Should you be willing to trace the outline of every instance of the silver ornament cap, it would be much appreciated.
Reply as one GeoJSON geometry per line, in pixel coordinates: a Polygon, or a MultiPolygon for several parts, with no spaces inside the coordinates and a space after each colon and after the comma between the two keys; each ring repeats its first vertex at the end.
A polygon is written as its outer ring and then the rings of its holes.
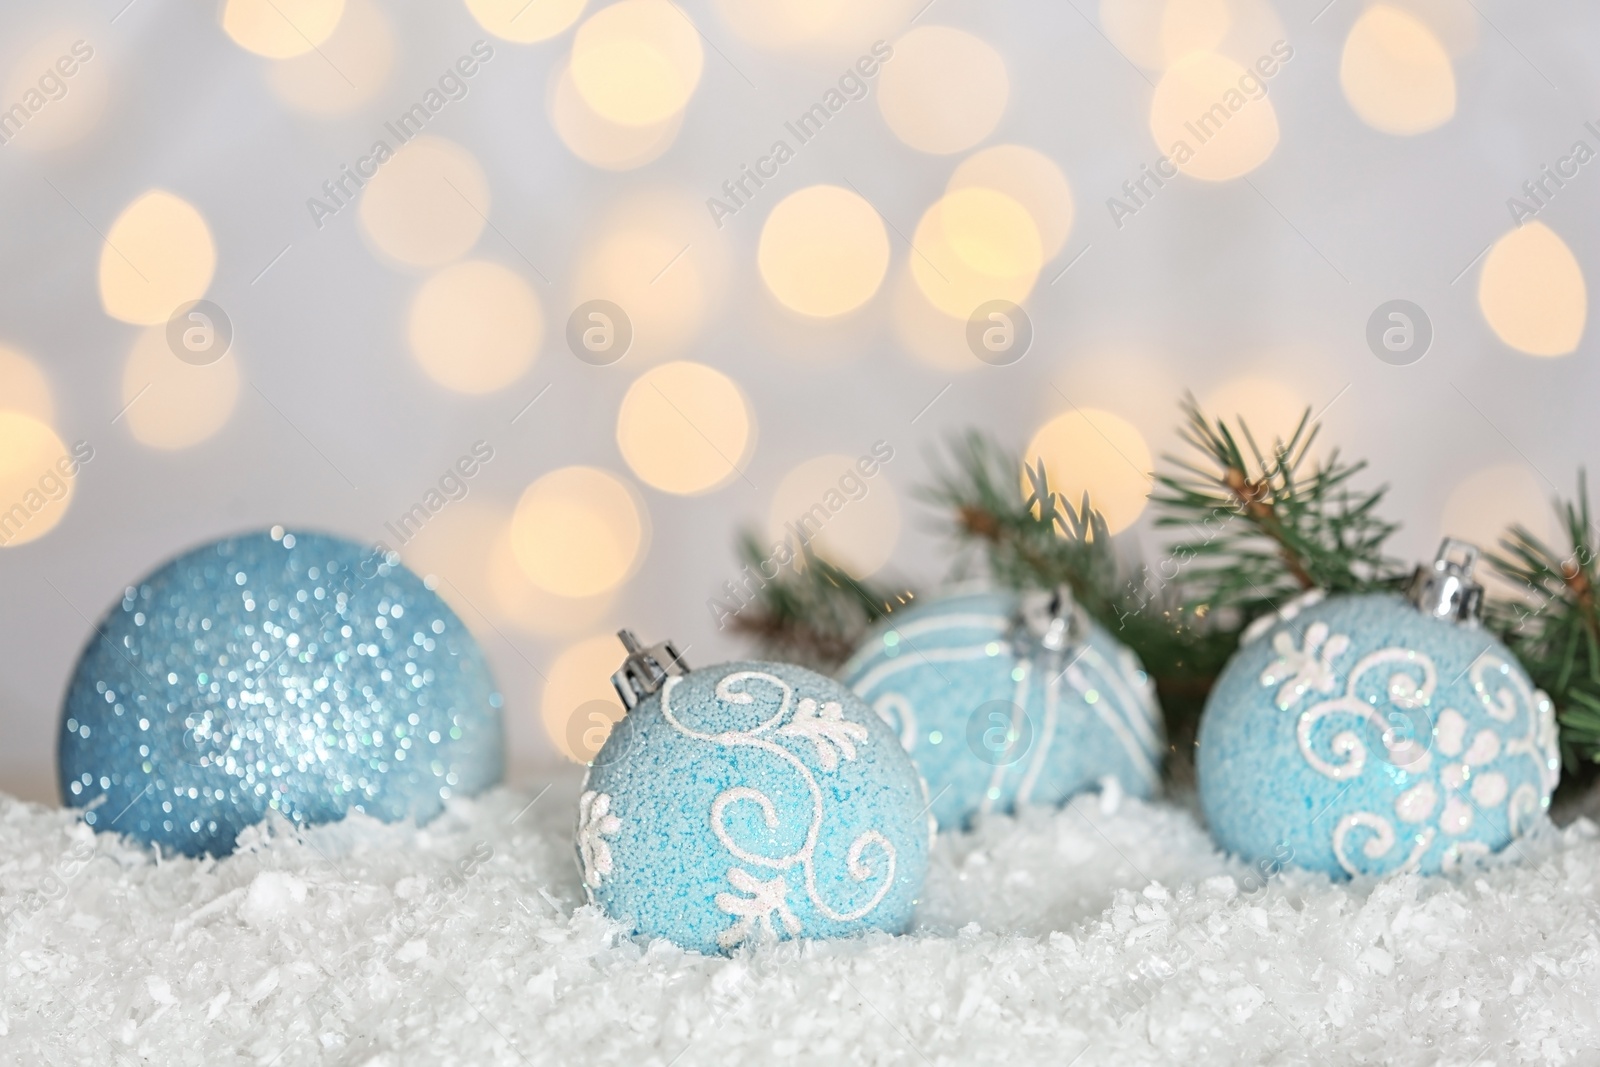
{"type": "Polygon", "coordinates": [[[1051,590],[1042,590],[1025,593],[1020,602],[1020,622],[1016,635],[1018,644],[1032,643],[1050,651],[1060,651],[1078,642],[1083,636],[1084,622],[1070,586],[1064,583],[1051,590]]]}
{"type": "Polygon", "coordinates": [[[1469,626],[1477,626],[1481,620],[1485,587],[1472,576],[1480,550],[1471,543],[1447,537],[1442,542],[1435,559],[1431,565],[1418,565],[1408,582],[1405,591],[1406,598],[1424,615],[1469,626]]]}
{"type": "Polygon", "coordinates": [[[630,630],[622,629],[616,633],[628,654],[624,664],[612,676],[611,681],[627,709],[631,709],[646,697],[658,691],[670,676],[685,674],[690,669],[670,639],[648,647],[643,647],[630,630]]]}

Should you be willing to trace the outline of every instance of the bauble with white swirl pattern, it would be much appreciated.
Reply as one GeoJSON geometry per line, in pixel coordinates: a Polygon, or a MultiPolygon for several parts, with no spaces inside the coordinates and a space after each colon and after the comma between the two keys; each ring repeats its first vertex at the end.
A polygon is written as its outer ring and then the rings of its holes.
{"type": "Polygon", "coordinates": [[[1385,874],[1407,869],[1430,873],[1453,870],[1465,860],[1500,850],[1543,817],[1560,771],[1553,706],[1507,649],[1475,621],[1483,589],[1470,577],[1477,550],[1448,540],[1432,567],[1419,567],[1406,596],[1386,593],[1329,596],[1310,593],[1254,626],[1218,680],[1200,723],[1197,759],[1200,802],[1218,844],[1249,860],[1285,860],[1338,877],[1385,874]]]}
{"type": "Polygon", "coordinates": [[[576,843],[581,875],[591,901],[638,933],[710,954],[769,939],[840,937],[870,930],[906,931],[926,873],[933,829],[925,787],[894,735],[876,714],[837,682],[795,665],[741,661],[688,672],[668,642],[633,652],[616,681],[630,707],[593,759],[580,798],[576,843]]]}

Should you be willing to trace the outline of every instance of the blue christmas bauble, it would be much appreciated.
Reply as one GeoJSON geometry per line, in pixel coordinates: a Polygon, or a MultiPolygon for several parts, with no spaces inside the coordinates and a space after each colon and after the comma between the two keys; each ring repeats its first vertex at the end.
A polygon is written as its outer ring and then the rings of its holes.
{"type": "Polygon", "coordinates": [[[1252,628],[1214,686],[1200,724],[1197,759],[1200,802],[1217,843],[1246,859],[1285,861],[1340,877],[1414,869],[1429,873],[1452,869],[1464,858],[1500,850],[1541,815],[1560,774],[1553,708],[1506,648],[1476,624],[1426,614],[1398,594],[1329,596],[1309,594],[1252,628]]]}
{"type": "Polygon", "coordinates": [[[987,592],[948,596],[897,613],[866,642],[841,672],[845,683],[888,721],[928,782],[940,828],[959,828],[980,812],[1011,811],[1018,803],[1055,804],[1110,777],[1133,796],[1150,796],[1158,786],[1164,730],[1152,683],[1131,651],[1069,604],[1052,617],[1040,597],[987,592]]]}
{"type": "Polygon", "coordinates": [[[327,822],[359,810],[386,820],[431,818],[451,794],[477,792],[498,781],[504,769],[500,702],[479,646],[451,609],[392,553],[324,535],[274,529],[210,543],[172,560],[128,590],[101,623],[76,666],[63,709],[58,761],[63,799],[99,831],[116,831],[190,855],[230,853],[239,832],[274,810],[298,824],[327,822]]]}
{"type": "Polygon", "coordinates": [[[619,720],[589,769],[581,797],[576,842],[582,877],[591,901],[637,932],[709,954],[764,939],[837,937],[872,929],[898,933],[908,928],[926,871],[933,830],[923,783],[885,724],[839,683],[800,667],[778,663],[736,662],[668,677],[619,720]]]}

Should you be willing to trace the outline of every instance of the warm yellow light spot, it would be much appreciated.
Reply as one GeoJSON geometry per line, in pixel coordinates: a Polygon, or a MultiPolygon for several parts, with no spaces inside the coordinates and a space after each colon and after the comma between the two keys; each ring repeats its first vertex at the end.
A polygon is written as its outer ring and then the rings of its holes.
{"type": "Polygon", "coordinates": [[[763,226],[758,251],[759,271],[770,292],[785,306],[806,316],[835,317],[860,307],[878,290],[887,269],[890,251],[887,231],[880,216],[864,198],[850,190],[834,185],[814,185],[788,195],[774,207],[763,226]]]}
{"type": "Polygon", "coordinates": [[[30,151],[49,151],[77,141],[93,129],[104,111],[110,79],[110,60],[96,48],[88,36],[60,29],[41,39],[18,58],[4,83],[0,117],[0,137],[6,147],[30,151]]]}
{"type": "Polygon", "coordinates": [[[564,65],[554,74],[547,98],[551,123],[566,146],[579,158],[592,165],[611,170],[627,170],[641,166],[657,158],[671,146],[681,128],[685,112],[680,110],[658,123],[643,125],[625,125],[605,119],[585,101],[573,83],[570,66],[564,65]]]}
{"type": "Polygon", "coordinates": [[[143,331],[130,352],[122,376],[121,404],[126,406],[120,418],[138,442],[159,450],[176,450],[192,446],[214,435],[228,420],[236,405],[241,380],[233,350],[209,365],[197,366],[178,359],[169,348],[165,328],[155,328],[143,331]]]}
{"type": "Polygon", "coordinates": [[[1528,355],[1562,356],[1575,350],[1582,337],[1586,321],[1587,301],[1586,283],[1578,261],[1563,240],[1542,222],[1531,221],[1501,237],[1485,258],[1478,290],[1478,302],[1487,322],[1502,342],[1528,355]]]}
{"type": "Polygon", "coordinates": [[[1021,204],[1004,193],[984,187],[967,187],[947,194],[925,212],[916,230],[909,260],[914,278],[931,303],[949,315],[965,320],[985,301],[1002,299],[1020,304],[1032,290],[1043,261],[1043,248],[1031,215],[1021,204]]]}
{"type": "Polygon", "coordinates": [[[1150,128],[1158,148],[1186,175],[1217,182],[1242,176],[1264,163],[1279,142],[1279,129],[1274,108],[1259,78],[1228,57],[1208,52],[1193,52],[1171,64],[1157,85],[1151,103],[1150,128]]]}
{"type": "Polygon", "coordinates": [[[20,411],[0,411],[0,547],[15,547],[41,537],[58,524],[67,512],[73,492],[77,462],[49,424],[20,411]]]}
{"type": "Polygon", "coordinates": [[[360,193],[360,218],[366,234],[381,251],[404,264],[415,266],[440,266],[464,255],[478,240],[491,207],[488,181],[473,154],[450,140],[424,134],[405,144],[381,167],[360,193]]]}
{"type": "Polygon", "coordinates": [[[619,305],[630,318],[634,337],[626,359],[652,362],[681,350],[695,335],[705,318],[711,298],[718,290],[723,271],[720,244],[707,232],[704,204],[654,195],[623,204],[580,251],[570,307],[592,299],[606,299],[619,305]]]}
{"type": "MultiPolygon", "coordinates": [[[[1535,471],[1522,463],[1508,462],[1482,468],[1465,477],[1450,493],[1441,511],[1437,536],[1466,540],[1485,550],[1498,550],[1498,543],[1512,525],[1521,525],[1549,544],[1558,544],[1558,531],[1550,501],[1555,492],[1535,471]]],[[[1480,565],[1475,574],[1495,591],[1509,595],[1522,595],[1529,592],[1501,579],[1494,569],[1480,565]]],[[[1431,558],[1438,541],[1426,542],[1425,550],[1431,558]]]]}
{"type": "Polygon", "coordinates": [[[0,411],[21,412],[47,424],[52,422],[55,416],[53,393],[48,379],[35,362],[20,352],[0,345],[0,411]]]}
{"type": "Polygon", "coordinates": [[[718,12],[737,35],[749,43],[768,48],[792,47],[813,41],[827,33],[846,17],[854,5],[847,0],[715,0],[718,12]]]}
{"type": "Polygon", "coordinates": [[[865,44],[891,37],[904,29],[926,0],[875,0],[871,3],[859,3],[846,0],[714,0],[714,6],[729,29],[743,41],[760,48],[804,52],[809,56],[854,62],[864,55],[871,55],[871,47],[865,44]]]}
{"type": "Polygon", "coordinates": [[[669,362],[645,372],[630,387],[621,404],[617,426],[617,442],[627,464],[647,484],[667,492],[688,495],[707,492],[735,478],[752,442],[752,417],[743,394],[732,380],[712,368],[694,362],[669,362]]]}
{"type": "Polygon", "coordinates": [[[590,762],[603,744],[613,723],[622,718],[624,709],[610,681],[610,676],[622,666],[627,655],[615,635],[607,633],[577,642],[564,650],[544,672],[546,678],[541,701],[541,718],[548,736],[563,756],[580,763],[590,762]]]}
{"type": "MultiPolygon", "coordinates": [[[[1295,391],[1282,383],[1258,377],[1248,376],[1230,381],[1206,394],[1202,401],[1202,408],[1212,417],[1226,420],[1235,427],[1242,418],[1264,455],[1270,455],[1274,441],[1281,440],[1287,442],[1294,432],[1307,406],[1306,401],[1295,391]]],[[[1241,447],[1248,448],[1247,443],[1240,441],[1241,447]]]]}
{"type": "Polygon", "coordinates": [[[1100,0],[1100,23],[1106,34],[1118,49],[1140,66],[1153,70],[1165,68],[1171,62],[1191,52],[1213,50],[1224,40],[1233,22],[1233,13],[1227,0],[1100,0]]]}
{"type": "Polygon", "coordinates": [[[1411,135],[1434,129],[1452,117],[1456,104],[1455,78],[1449,54],[1427,25],[1414,15],[1380,2],[1367,9],[1352,27],[1344,46],[1340,68],[1341,86],[1350,105],[1365,123],[1385,133],[1411,135]]]}
{"type": "Polygon", "coordinates": [[[1473,0],[1393,0],[1392,5],[1414,16],[1428,26],[1451,56],[1458,58],[1472,52],[1478,44],[1482,17],[1474,6],[1473,0]]]}
{"type": "Polygon", "coordinates": [[[392,24],[372,0],[351,0],[334,33],[316,49],[273,64],[267,75],[269,87],[280,100],[293,109],[317,116],[347,115],[372,100],[385,85],[393,67],[395,52],[395,36],[392,24]]]}
{"type": "Polygon", "coordinates": [[[545,591],[530,581],[516,559],[509,519],[492,540],[488,549],[486,569],[489,592],[489,610],[496,612],[503,620],[531,633],[543,636],[567,636],[594,627],[606,616],[616,598],[616,588],[590,597],[564,597],[545,591]]]}
{"type": "MultiPolygon", "coordinates": [[[[405,562],[417,573],[438,578],[437,590],[478,635],[493,639],[495,629],[508,626],[544,636],[565,636],[594,629],[614,601],[614,593],[578,599],[557,596],[535,586],[518,566],[511,545],[511,506],[483,496],[486,490],[467,478],[467,494],[430,516],[420,516],[415,510],[421,499],[395,499],[379,535],[386,544],[400,551],[405,562]]],[[[451,486],[437,487],[444,494],[451,486]]]]}
{"type": "Polygon", "coordinates": [[[545,40],[563,31],[575,21],[585,6],[585,0],[465,0],[467,8],[485,30],[503,39],[518,43],[531,43],[545,40]]]}
{"type": "Polygon", "coordinates": [[[131,203],[112,224],[100,254],[99,287],[103,308],[115,319],[143,325],[163,324],[180,305],[203,296],[213,276],[217,256],[210,231],[200,212],[184,200],[163,190],[150,190],[131,203]]]}
{"type": "Polygon", "coordinates": [[[786,541],[793,550],[803,538],[809,541],[817,555],[859,577],[866,577],[881,568],[891,557],[900,533],[900,508],[895,492],[882,468],[867,478],[857,465],[860,457],[825,455],[799,464],[782,479],[774,494],[768,516],[769,541],[786,541]]]}
{"type": "Polygon", "coordinates": [[[976,187],[992,189],[1009,196],[1028,211],[1038,232],[1045,260],[1054,257],[1062,248],[1070,232],[1074,216],[1074,202],[1069,184],[1057,164],[1038,150],[1019,145],[998,145],[978,152],[964,160],[952,175],[947,186],[947,192],[976,187]]]}
{"type": "Polygon", "coordinates": [[[971,34],[944,26],[923,26],[911,31],[893,43],[893,57],[883,65],[878,88],[878,104],[885,121],[897,137],[912,148],[935,154],[948,154],[966,150],[992,133],[1004,112],[1010,90],[1004,61],[992,46],[971,34]]]}
{"type": "Polygon", "coordinates": [[[410,308],[408,335],[413,354],[426,373],[438,383],[457,392],[479,394],[495,391],[513,382],[527,371],[537,354],[543,325],[540,303],[530,284],[518,273],[500,264],[477,260],[454,264],[435,273],[419,288],[410,308]]]}
{"type": "Polygon", "coordinates": [[[562,597],[589,597],[613,588],[628,578],[642,553],[647,535],[643,512],[632,491],[614,476],[594,468],[576,466],[559,469],[540,478],[523,491],[512,522],[512,549],[523,571],[533,583],[562,597]]]}
{"type": "MultiPolygon", "coordinates": [[[[1136,426],[1109,411],[1081,407],[1067,412],[1046,423],[1032,438],[1022,458],[1031,466],[1043,458],[1050,487],[1077,508],[1086,492],[1092,507],[1104,515],[1109,531],[1114,534],[1130,526],[1144,510],[1152,487],[1150,450],[1136,426]]],[[[1025,494],[1030,489],[1025,473],[1021,480],[1025,494]]]]}
{"type": "Polygon", "coordinates": [[[571,63],[572,80],[581,96],[601,117],[623,125],[655,125],[685,108],[700,79],[704,58],[699,36],[687,13],[667,0],[619,0],[587,19],[574,36],[571,63]]]}
{"type": "Polygon", "coordinates": [[[283,59],[311,52],[328,40],[338,25],[345,8],[345,0],[226,0],[222,15],[222,28],[239,45],[249,51],[274,59],[283,59]]]}

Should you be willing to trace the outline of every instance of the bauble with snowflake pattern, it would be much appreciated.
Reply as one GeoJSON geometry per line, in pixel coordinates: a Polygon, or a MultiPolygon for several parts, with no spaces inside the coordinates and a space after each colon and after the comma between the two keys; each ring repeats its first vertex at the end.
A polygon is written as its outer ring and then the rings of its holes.
{"type": "Polygon", "coordinates": [[[98,831],[115,831],[187,855],[227,855],[241,830],[276,812],[297,825],[334,821],[355,810],[389,821],[432,818],[451,795],[477,792],[499,781],[504,767],[500,701],[480,648],[456,614],[386,547],[364,548],[342,538],[275,528],[216,541],[179,556],[131,586],[104,618],[78,661],[64,702],[58,754],[62,799],[98,831]]]}
{"type": "Polygon", "coordinates": [[[629,657],[613,679],[628,708],[592,760],[580,796],[576,843],[580,873],[591,902],[635,932],[709,954],[771,939],[840,937],[874,929],[898,934],[908,929],[926,872],[933,831],[925,785],[886,724],[838,682],[796,665],[740,661],[690,672],[669,641],[644,649],[625,631],[620,633],[629,657]]]}
{"type": "Polygon", "coordinates": [[[1153,685],[1134,654],[1074,604],[1069,589],[1021,594],[991,591],[952,594],[897,613],[872,634],[840,673],[846,684],[888,722],[928,782],[940,828],[960,828],[984,812],[1009,812],[1018,804],[1058,805],[1076,793],[1115,781],[1123,792],[1145,798],[1157,790],[1165,732],[1153,685]]]}
{"type": "Polygon", "coordinates": [[[1252,625],[1209,696],[1199,729],[1197,763],[1200,804],[1220,846],[1250,861],[1276,859],[1339,877],[1386,874],[1407,869],[1430,873],[1455,870],[1464,860],[1500,850],[1544,816],[1560,771],[1553,706],[1507,649],[1477,623],[1484,590],[1471,576],[1478,550],[1447,538],[1433,564],[1417,568],[1404,594],[1304,595],[1252,625]]]}

